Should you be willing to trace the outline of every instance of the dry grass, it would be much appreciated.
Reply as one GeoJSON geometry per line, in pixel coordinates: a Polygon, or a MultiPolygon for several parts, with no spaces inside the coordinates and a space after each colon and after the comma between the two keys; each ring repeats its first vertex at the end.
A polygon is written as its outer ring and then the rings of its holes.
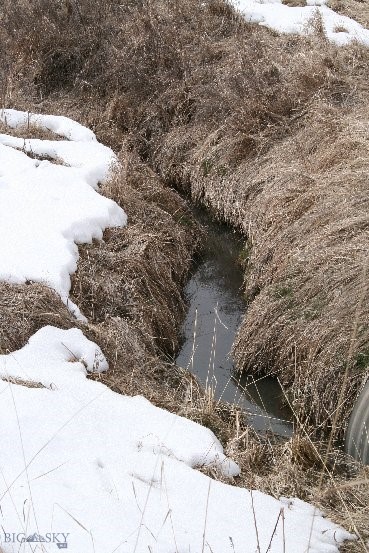
{"type": "Polygon", "coordinates": [[[318,113],[311,117],[309,123],[270,150],[265,164],[254,177],[265,183],[256,200],[251,203],[247,219],[250,223],[253,245],[248,272],[246,291],[252,301],[244,321],[235,346],[236,358],[240,367],[280,373],[284,385],[291,386],[295,409],[317,424],[327,427],[332,423],[347,365],[349,376],[344,393],[345,404],[340,407],[340,423],[346,420],[359,386],[364,382],[369,360],[367,353],[369,338],[367,323],[369,294],[366,281],[368,226],[368,199],[366,182],[368,141],[361,129],[361,116],[338,121],[333,109],[327,107],[324,114],[319,108],[318,113]]]}
{"type": "Polygon", "coordinates": [[[42,327],[49,324],[63,328],[70,328],[74,323],[68,311],[54,292],[44,286],[30,282],[29,284],[19,285],[13,285],[5,283],[0,283],[0,354],[6,354],[20,348],[26,343],[30,336],[42,327]]]}
{"type": "Polygon", "coordinates": [[[33,124],[21,126],[16,128],[12,128],[2,121],[0,121],[0,134],[6,134],[8,135],[26,139],[56,140],[62,140],[62,137],[52,132],[33,124]]]}
{"type": "Polygon", "coordinates": [[[291,7],[299,7],[306,6],[306,0],[283,0],[282,3],[291,7]]]}
{"type": "MultiPolygon", "coordinates": [[[[246,25],[229,16],[222,28],[222,39],[218,39],[213,26],[212,44],[195,44],[186,60],[186,80],[179,79],[163,92],[158,89],[155,104],[147,106],[133,130],[134,138],[149,135],[150,140],[140,140],[138,147],[142,156],[152,164],[165,180],[191,192],[192,196],[209,206],[222,218],[241,229],[249,237],[249,262],[246,275],[246,291],[250,306],[235,347],[236,360],[240,369],[281,374],[283,382],[290,387],[294,408],[319,428],[331,429],[348,361],[350,389],[345,395],[345,405],[339,407],[338,428],[341,433],[359,388],[367,373],[368,360],[367,305],[366,291],[358,314],[357,300],[363,287],[368,218],[366,189],[367,141],[362,123],[368,98],[366,74],[368,67],[367,50],[357,46],[338,50],[318,35],[308,39],[275,36],[266,30],[246,25]],[[351,349],[353,324],[357,315],[358,327],[351,349]],[[187,87],[185,105],[180,99],[180,87],[187,87]]],[[[169,39],[164,22],[157,32],[164,41],[169,39]]]]}
{"type": "MultiPolygon", "coordinates": [[[[324,512],[327,517],[359,536],[358,541],[346,543],[339,549],[343,552],[367,552],[366,545],[369,535],[367,507],[369,503],[369,468],[357,463],[336,448],[327,453],[327,443],[312,442],[301,427],[289,440],[277,439],[272,436],[261,437],[251,428],[244,424],[241,414],[234,409],[224,406],[218,406],[213,413],[217,416],[217,427],[212,428],[225,439],[226,452],[239,463],[242,469],[241,476],[235,479],[235,485],[260,490],[275,497],[297,497],[311,503],[324,512]]],[[[215,469],[201,469],[212,477],[226,481],[215,469]]]]}
{"type": "Polygon", "coordinates": [[[106,230],[104,240],[80,247],[81,257],[72,284],[72,298],[95,325],[89,327],[92,337],[108,355],[110,369],[108,373],[95,377],[120,393],[131,394],[142,394],[156,404],[176,412],[181,409],[180,402],[175,398],[176,390],[187,377],[184,372],[172,366],[169,361],[178,347],[179,326],[184,316],[185,305],[182,296],[182,288],[191,264],[192,257],[201,236],[201,231],[181,198],[169,188],[165,187],[151,170],[143,165],[137,156],[126,151],[122,157],[122,169],[100,191],[121,204],[127,213],[129,222],[127,228],[106,230]]]}
{"type": "MultiPolygon", "coordinates": [[[[254,489],[260,489],[276,497],[298,497],[312,503],[330,518],[360,536],[358,542],[348,543],[342,547],[340,551],[367,551],[365,545],[369,536],[369,528],[367,514],[367,508],[369,496],[369,470],[362,467],[358,464],[353,463],[338,451],[331,452],[328,461],[328,470],[323,469],[320,457],[310,443],[297,435],[286,443],[271,446],[270,443],[257,444],[248,438],[248,444],[240,444],[244,452],[243,456],[247,457],[246,451],[251,450],[250,458],[246,460],[252,468],[248,471],[244,471],[243,484],[254,489]],[[318,484],[322,469],[324,474],[322,482],[318,484]]],[[[324,443],[319,450],[324,452],[324,443]]]]}
{"type": "Polygon", "coordinates": [[[341,14],[352,18],[356,20],[364,26],[367,27],[369,26],[369,8],[368,3],[364,0],[328,0],[328,6],[336,11],[341,14]]]}
{"type": "MultiPolygon", "coordinates": [[[[320,428],[329,429],[332,425],[348,359],[350,387],[343,406],[339,406],[338,426],[341,433],[367,369],[368,345],[366,292],[358,314],[357,299],[362,289],[368,224],[366,191],[367,141],[362,123],[368,98],[366,74],[368,67],[367,50],[356,45],[340,50],[329,44],[319,34],[308,39],[275,36],[265,29],[244,25],[230,13],[219,15],[210,2],[206,14],[207,35],[196,34],[189,50],[185,48],[191,28],[186,27],[168,64],[144,56],[138,63],[143,66],[137,77],[122,63],[131,86],[125,93],[125,100],[117,91],[114,120],[130,130],[130,142],[167,182],[190,192],[194,198],[208,205],[222,218],[241,229],[249,237],[246,291],[250,305],[235,348],[236,360],[240,369],[281,374],[284,384],[289,386],[295,409],[320,428]],[[132,95],[148,66],[156,85],[154,97],[151,84],[144,89],[151,94],[149,102],[135,102],[132,95]],[[181,74],[175,74],[172,63],[179,57],[181,51],[181,74]],[[352,322],[358,315],[358,326],[352,350],[352,322]]],[[[159,5],[135,21],[140,39],[139,52],[152,52],[153,32],[157,39],[154,53],[167,51],[173,35],[159,5]],[[147,17],[157,23],[145,34],[147,17]]],[[[173,7],[172,26],[178,29],[178,18],[186,19],[186,3],[180,13],[173,7]]]]}
{"type": "Polygon", "coordinates": [[[190,266],[193,253],[201,236],[201,232],[184,203],[173,191],[163,185],[152,171],[144,166],[137,157],[127,152],[121,153],[122,169],[108,184],[102,187],[101,192],[123,206],[130,222],[126,228],[105,231],[104,241],[83,246],[77,272],[73,279],[72,296],[88,318],[101,323],[108,317],[120,317],[129,320],[131,325],[142,330],[147,342],[155,345],[162,353],[173,355],[178,346],[178,331],[185,312],[185,306],[182,296],[182,288],[190,266]]]}
{"type": "Polygon", "coordinates": [[[40,389],[41,388],[45,388],[45,387],[42,383],[34,381],[19,379],[21,378],[4,377],[0,377],[3,380],[11,384],[19,385],[24,387],[31,388],[36,388],[40,389]]]}

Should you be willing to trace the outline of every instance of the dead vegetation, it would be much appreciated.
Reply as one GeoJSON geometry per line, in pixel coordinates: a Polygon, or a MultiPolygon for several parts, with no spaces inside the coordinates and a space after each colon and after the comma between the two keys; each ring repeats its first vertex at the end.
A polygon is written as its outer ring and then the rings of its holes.
{"type": "Polygon", "coordinates": [[[341,14],[352,18],[356,20],[365,27],[369,27],[369,8],[368,3],[364,0],[328,0],[328,6],[333,9],[337,12],[341,14]]]}
{"type": "MultiPolygon", "coordinates": [[[[328,43],[320,32],[308,38],[281,36],[243,21],[223,0],[131,1],[123,3],[82,0],[76,3],[39,0],[28,2],[3,0],[0,43],[3,106],[69,115],[92,127],[102,141],[121,151],[123,170],[103,191],[126,209],[130,223],[126,230],[107,231],[103,242],[84,246],[71,295],[92,322],[82,330],[104,349],[112,370],[98,378],[120,393],[142,393],[155,403],[210,426],[243,467],[244,483],[276,495],[297,495],[322,507],[333,519],[358,532],[365,541],[369,536],[366,511],[369,494],[367,471],[312,438],[316,430],[343,429],[361,384],[368,374],[369,355],[367,266],[368,216],[367,50],[357,44],[340,50],[328,43]],[[245,255],[245,291],[250,304],[234,350],[239,369],[279,375],[299,421],[297,436],[284,444],[262,439],[240,423],[236,412],[218,405],[212,412],[193,378],[165,363],[165,355],[173,353],[177,344],[177,331],[183,312],[181,289],[200,233],[182,201],[168,186],[179,188],[211,208],[217,216],[240,229],[248,239],[245,255]]],[[[33,332],[45,324],[67,327],[75,323],[53,293],[35,284],[20,286],[1,285],[0,331],[2,352],[20,347],[33,332]]],[[[365,7],[353,0],[342,0],[340,9],[349,15],[358,6],[357,19],[366,24],[365,7]]],[[[361,540],[347,546],[347,551],[366,551],[361,540]]]]}
{"type": "MultiPolygon", "coordinates": [[[[213,428],[224,440],[226,453],[237,461],[242,468],[242,475],[234,480],[236,485],[261,490],[276,497],[297,497],[311,503],[324,512],[328,517],[358,536],[357,542],[346,542],[339,550],[343,552],[366,552],[369,535],[367,508],[369,496],[369,468],[358,464],[338,449],[327,450],[327,443],[312,441],[306,429],[298,425],[295,433],[290,439],[285,440],[272,435],[260,436],[249,426],[244,423],[241,413],[234,409],[219,405],[214,408],[213,416],[210,420],[205,417],[200,421],[207,424],[216,420],[218,427],[213,428]],[[219,420],[223,423],[219,427],[219,420]]],[[[224,479],[221,475],[212,469],[204,468],[204,472],[218,479],[224,479]]],[[[196,412],[195,404],[191,413],[193,417],[196,412]]]]}
{"type": "MultiPolygon", "coordinates": [[[[33,124],[21,126],[14,128],[11,127],[1,120],[0,121],[0,134],[5,134],[16,137],[26,139],[56,140],[62,140],[62,137],[52,132],[33,124]]],[[[0,113],[1,115],[1,108],[0,113]]]]}
{"type": "Polygon", "coordinates": [[[309,123],[269,151],[265,165],[258,170],[255,178],[265,183],[256,202],[252,202],[248,216],[253,246],[245,291],[252,300],[235,345],[236,358],[241,367],[277,372],[286,387],[290,386],[295,410],[323,428],[329,428],[339,408],[339,424],[346,420],[359,388],[364,382],[368,369],[367,351],[369,339],[367,323],[368,312],[367,263],[368,224],[367,157],[369,143],[361,128],[361,115],[338,122],[335,111],[328,107],[310,117],[309,123]],[[339,395],[343,393],[344,403],[340,404],[339,395]],[[251,221],[262,221],[263,226],[255,224],[251,221]]]}
{"type": "Polygon", "coordinates": [[[59,297],[52,291],[46,287],[39,284],[29,282],[28,284],[20,285],[14,285],[2,282],[0,285],[0,354],[6,354],[20,348],[26,343],[30,336],[42,327],[46,325],[53,325],[62,328],[69,328],[75,323],[71,319],[70,315],[66,307],[64,307],[59,297]]]}
{"type": "Polygon", "coordinates": [[[369,477],[369,470],[347,459],[339,450],[331,451],[327,459],[325,455],[325,443],[312,445],[309,439],[298,434],[285,443],[274,444],[265,440],[263,444],[253,436],[248,436],[246,443],[237,444],[242,451],[240,458],[242,465],[251,469],[243,471],[243,484],[254,489],[260,489],[277,497],[297,497],[312,503],[329,517],[359,536],[358,542],[344,544],[340,551],[367,551],[366,545],[369,534],[367,512],[369,477]]]}
{"type": "Polygon", "coordinates": [[[10,384],[20,385],[21,386],[29,388],[37,388],[41,389],[47,387],[42,384],[42,383],[34,381],[29,380],[25,380],[18,378],[13,378],[8,376],[6,377],[2,377],[2,379],[10,384]]]}
{"type": "Polygon", "coordinates": [[[141,328],[148,341],[157,345],[162,353],[173,355],[178,345],[178,329],[184,315],[185,306],[182,297],[182,288],[190,266],[193,252],[201,236],[201,232],[184,203],[174,192],[160,183],[158,177],[135,156],[126,151],[121,153],[122,169],[107,185],[101,188],[101,192],[123,206],[128,215],[129,223],[126,228],[107,230],[103,241],[81,247],[81,257],[72,287],[72,295],[87,317],[97,322],[104,321],[108,316],[127,318],[136,329],[141,328]]]}
{"type": "Polygon", "coordinates": [[[293,7],[301,7],[306,6],[306,0],[283,0],[282,3],[288,6],[293,7]]]}
{"type": "Polygon", "coordinates": [[[129,21],[121,20],[124,37],[111,69],[117,82],[113,90],[104,90],[104,113],[91,112],[90,121],[103,136],[114,144],[120,133],[126,136],[128,147],[136,151],[168,183],[191,193],[193,198],[210,206],[217,215],[241,229],[249,239],[247,256],[246,291],[250,306],[235,347],[236,360],[240,369],[278,374],[291,392],[291,399],[297,413],[325,431],[331,429],[344,380],[351,385],[344,391],[345,405],[339,405],[338,429],[341,434],[359,388],[367,373],[367,301],[364,283],[367,216],[366,171],[367,140],[363,124],[368,96],[366,74],[368,67],[367,49],[356,45],[340,49],[329,44],[321,33],[309,38],[277,36],[265,29],[245,24],[223,2],[193,3],[158,3],[132,7],[129,21]],[[123,42],[134,35],[129,46],[123,42]]]}

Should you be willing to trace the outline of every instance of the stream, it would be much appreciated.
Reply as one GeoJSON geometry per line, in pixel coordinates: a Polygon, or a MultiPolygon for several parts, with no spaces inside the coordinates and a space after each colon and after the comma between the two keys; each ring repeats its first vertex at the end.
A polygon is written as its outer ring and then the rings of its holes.
{"type": "Polygon", "coordinates": [[[184,291],[189,306],[182,330],[182,346],[176,359],[176,364],[189,370],[198,377],[204,386],[211,387],[217,400],[223,400],[241,407],[246,412],[248,422],[260,433],[271,432],[277,435],[287,437],[292,434],[291,411],[283,404],[283,393],[277,380],[270,377],[255,378],[245,375],[240,375],[235,371],[230,351],[246,308],[242,292],[243,272],[238,260],[244,246],[244,239],[224,224],[214,221],[204,209],[196,207],[192,209],[195,217],[207,230],[201,252],[194,261],[191,276],[184,291]]]}

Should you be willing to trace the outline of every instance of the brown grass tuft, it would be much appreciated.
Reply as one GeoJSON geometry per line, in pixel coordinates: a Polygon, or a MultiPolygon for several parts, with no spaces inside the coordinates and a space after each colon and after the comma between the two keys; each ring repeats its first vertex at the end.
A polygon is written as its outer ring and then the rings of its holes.
{"type": "Polygon", "coordinates": [[[3,380],[11,384],[14,384],[22,386],[29,388],[45,388],[45,387],[42,383],[33,381],[23,380],[19,378],[5,377],[0,377],[3,380]]]}
{"type": "Polygon", "coordinates": [[[74,324],[67,309],[62,303],[58,295],[46,287],[39,284],[29,282],[29,284],[19,285],[15,285],[4,283],[0,283],[0,354],[6,354],[20,348],[26,343],[30,336],[42,327],[46,325],[53,325],[62,328],[70,328],[74,324]]]}
{"type": "Polygon", "coordinates": [[[282,0],[282,3],[291,7],[304,6],[306,6],[306,0],[282,0]]]}

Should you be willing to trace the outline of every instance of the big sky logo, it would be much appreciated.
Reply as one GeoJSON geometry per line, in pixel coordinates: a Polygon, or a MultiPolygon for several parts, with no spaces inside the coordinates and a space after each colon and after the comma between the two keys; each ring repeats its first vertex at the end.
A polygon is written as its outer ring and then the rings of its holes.
{"type": "Polygon", "coordinates": [[[42,534],[35,533],[31,534],[27,534],[23,532],[17,533],[12,533],[3,531],[0,535],[2,543],[22,543],[26,542],[35,543],[51,543],[55,544],[58,549],[67,549],[68,547],[67,538],[68,540],[69,533],[58,532],[42,534]]]}

